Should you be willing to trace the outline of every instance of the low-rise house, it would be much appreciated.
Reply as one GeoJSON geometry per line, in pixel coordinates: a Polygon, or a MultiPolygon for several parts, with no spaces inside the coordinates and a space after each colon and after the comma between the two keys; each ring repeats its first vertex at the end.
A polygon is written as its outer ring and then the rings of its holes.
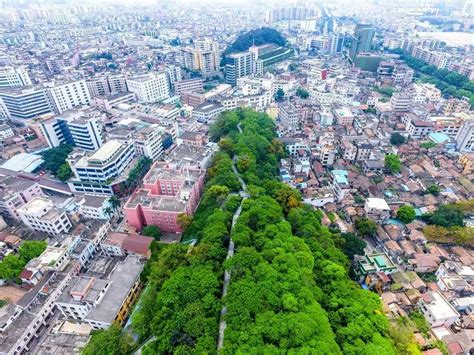
{"type": "Polygon", "coordinates": [[[85,195],[80,198],[78,204],[79,208],[79,212],[84,218],[95,219],[109,219],[115,212],[110,203],[108,198],[104,196],[99,196],[85,195]]]}
{"type": "Polygon", "coordinates": [[[122,256],[132,254],[148,258],[151,256],[150,245],[154,239],[150,237],[133,234],[115,232],[109,234],[105,240],[100,245],[103,252],[108,256],[122,256]]]}
{"type": "Polygon", "coordinates": [[[445,326],[449,326],[459,319],[460,315],[456,310],[440,292],[436,291],[430,291],[432,292],[427,292],[422,295],[418,303],[419,309],[429,323],[432,327],[445,326]]]}
{"type": "Polygon", "coordinates": [[[358,261],[358,270],[361,275],[365,277],[367,275],[373,273],[382,272],[388,275],[393,272],[397,271],[397,267],[386,253],[378,253],[374,254],[366,255],[358,261]]]}
{"type": "Polygon", "coordinates": [[[435,272],[437,268],[440,261],[439,257],[431,254],[424,254],[416,253],[412,259],[409,259],[408,263],[409,263],[408,267],[417,272],[424,273],[431,272],[435,272]]]}
{"type": "Polygon", "coordinates": [[[66,248],[48,246],[39,257],[30,260],[24,268],[20,276],[23,283],[31,285],[35,285],[42,280],[42,279],[47,272],[52,270],[59,271],[63,271],[68,263],[69,261],[69,256],[66,248]]]}
{"type": "Polygon", "coordinates": [[[384,221],[390,217],[390,208],[385,200],[380,198],[367,198],[364,205],[364,209],[368,217],[380,222],[384,221]]]}

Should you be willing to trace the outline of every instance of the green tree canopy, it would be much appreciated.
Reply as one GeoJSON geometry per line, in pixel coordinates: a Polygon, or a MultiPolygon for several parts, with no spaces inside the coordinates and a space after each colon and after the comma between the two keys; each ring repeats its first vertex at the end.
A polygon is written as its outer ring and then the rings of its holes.
{"type": "Polygon", "coordinates": [[[130,354],[132,350],[132,339],[126,335],[122,335],[122,331],[120,327],[116,325],[112,325],[106,330],[102,330],[94,331],[89,341],[81,353],[84,355],[115,355],[130,354]]]}
{"type": "Polygon", "coordinates": [[[433,184],[429,186],[426,191],[427,193],[432,194],[436,196],[440,195],[441,189],[439,186],[440,185],[433,184]]]}
{"type": "Polygon", "coordinates": [[[464,226],[464,213],[461,208],[460,208],[455,205],[441,205],[435,212],[428,214],[423,215],[423,219],[429,224],[433,224],[444,227],[464,226]]]}
{"type": "Polygon", "coordinates": [[[156,240],[160,240],[160,239],[162,235],[161,231],[158,226],[154,225],[147,225],[149,226],[145,226],[142,230],[142,234],[153,238],[156,240]]]}
{"type": "Polygon", "coordinates": [[[358,232],[363,236],[369,236],[374,235],[377,229],[377,225],[376,224],[372,219],[364,217],[356,219],[355,223],[355,227],[358,232]]]}
{"type": "MultiPolygon", "coordinates": [[[[41,154],[45,162],[43,164],[44,169],[56,176],[59,172],[64,164],[67,164],[66,159],[73,149],[72,145],[63,144],[59,146],[49,149],[45,151],[41,154]]],[[[65,172],[63,167],[62,176],[64,176],[65,172]]]]}
{"type": "Polygon", "coordinates": [[[405,137],[399,133],[397,132],[395,132],[391,134],[390,140],[391,144],[398,146],[399,146],[405,143],[406,141],[405,137]]]}
{"type": "Polygon", "coordinates": [[[405,223],[409,223],[413,221],[415,219],[416,215],[415,211],[413,207],[409,205],[403,205],[398,209],[397,214],[397,218],[403,222],[405,223]]]}
{"type": "Polygon", "coordinates": [[[296,95],[299,97],[303,99],[307,99],[309,97],[309,93],[305,88],[301,87],[299,87],[296,92],[296,95]]]}
{"type": "Polygon", "coordinates": [[[276,92],[274,98],[276,102],[282,102],[284,101],[285,93],[282,88],[279,88],[276,92]]]}
{"type": "Polygon", "coordinates": [[[400,159],[398,155],[394,154],[388,154],[386,155],[385,156],[385,161],[384,159],[386,169],[392,174],[398,173],[401,171],[401,167],[402,167],[400,159]]]}

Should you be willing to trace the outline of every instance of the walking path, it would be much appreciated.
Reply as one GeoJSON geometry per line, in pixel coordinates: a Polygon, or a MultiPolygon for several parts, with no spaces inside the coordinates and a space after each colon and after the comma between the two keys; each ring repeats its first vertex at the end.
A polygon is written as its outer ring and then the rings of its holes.
{"type": "MultiPolygon", "coordinates": [[[[231,229],[230,234],[232,237],[232,232],[235,225],[240,215],[242,209],[242,205],[246,198],[248,198],[247,188],[246,184],[238,172],[236,166],[236,156],[234,156],[232,160],[232,169],[234,173],[237,177],[241,185],[241,189],[239,193],[242,198],[241,204],[234,214],[232,221],[231,229]]],[[[220,315],[219,334],[218,341],[218,345],[217,347],[219,351],[223,347],[224,339],[224,334],[226,327],[226,323],[224,319],[225,315],[227,311],[227,307],[224,305],[221,310],[220,315]]],[[[225,270],[224,277],[224,281],[222,295],[222,299],[226,296],[231,275],[227,270],[225,270]]],[[[233,240],[230,238],[226,260],[234,255],[234,251],[235,247],[233,240]]],[[[242,133],[240,122],[237,127],[240,133],[242,133]]]]}

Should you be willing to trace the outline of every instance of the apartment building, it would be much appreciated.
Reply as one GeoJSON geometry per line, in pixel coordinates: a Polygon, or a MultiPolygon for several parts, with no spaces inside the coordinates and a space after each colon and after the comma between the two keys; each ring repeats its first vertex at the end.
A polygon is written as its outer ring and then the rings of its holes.
{"type": "Polygon", "coordinates": [[[91,97],[85,80],[77,80],[79,81],[63,82],[56,82],[46,83],[45,85],[48,89],[49,96],[57,114],[60,114],[79,106],[89,105],[91,101],[91,97]]]}
{"type": "Polygon", "coordinates": [[[192,115],[198,122],[205,123],[212,123],[225,109],[223,105],[218,103],[205,102],[197,107],[193,110],[192,115]]]}
{"type": "Polygon", "coordinates": [[[250,75],[253,70],[252,66],[253,54],[250,52],[243,52],[239,53],[235,53],[231,54],[225,56],[225,72],[226,82],[232,85],[236,85],[238,78],[250,75]]]}
{"type": "Polygon", "coordinates": [[[153,160],[154,161],[160,159],[163,155],[163,140],[162,140],[164,132],[156,125],[152,125],[139,129],[134,135],[134,142],[135,150],[137,155],[143,155],[153,160]]]}
{"type": "Polygon", "coordinates": [[[474,120],[468,120],[463,123],[456,138],[456,149],[461,152],[474,152],[474,120]]]}
{"type": "Polygon", "coordinates": [[[0,102],[3,102],[3,110],[8,119],[29,119],[41,115],[54,112],[54,107],[51,102],[47,92],[44,88],[30,86],[28,87],[24,87],[12,88],[0,90],[0,102]]]}
{"type": "Polygon", "coordinates": [[[28,202],[35,198],[44,196],[39,184],[34,181],[10,176],[5,176],[0,179],[0,214],[8,218],[19,220],[20,216],[18,212],[18,209],[28,202]]]}
{"type": "Polygon", "coordinates": [[[347,193],[350,191],[350,187],[348,179],[348,172],[345,170],[332,170],[331,173],[331,187],[336,197],[337,201],[342,201],[347,193]]]}
{"type": "Polygon", "coordinates": [[[51,270],[47,272],[39,283],[14,304],[10,304],[4,307],[0,311],[0,347],[3,353],[17,355],[26,353],[30,353],[36,344],[38,337],[43,334],[45,328],[49,322],[52,313],[54,308],[54,302],[58,297],[69,282],[72,277],[78,273],[78,267],[75,264],[64,273],[51,270]],[[43,291],[48,289],[48,293],[43,291]]]}
{"type": "Polygon", "coordinates": [[[105,114],[93,109],[67,111],[60,115],[39,123],[40,128],[50,148],[56,147],[62,144],[70,144],[85,150],[92,151],[99,149],[102,145],[104,141],[103,132],[103,122],[105,118],[105,114]]]}
{"type": "Polygon", "coordinates": [[[174,84],[176,94],[180,95],[184,92],[199,92],[203,90],[203,80],[201,79],[189,79],[187,80],[183,80],[179,81],[174,84]]]}
{"type": "Polygon", "coordinates": [[[129,225],[135,227],[138,231],[147,225],[157,225],[163,232],[176,233],[181,232],[181,228],[177,222],[177,218],[180,214],[185,213],[189,215],[193,214],[199,202],[202,192],[205,174],[204,170],[185,167],[177,165],[160,162],[156,162],[151,168],[143,180],[144,187],[136,191],[129,199],[123,208],[129,225]]]}
{"type": "Polygon", "coordinates": [[[450,57],[448,53],[442,52],[434,51],[428,48],[425,48],[421,46],[414,47],[412,52],[412,56],[438,68],[438,69],[442,69],[446,68],[449,62],[450,57]]]}
{"type": "Polygon", "coordinates": [[[299,110],[295,106],[290,103],[286,103],[279,106],[279,119],[280,121],[286,129],[294,131],[298,130],[300,127],[300,117],[299,110]]]}
{"type": "Polygon", "coordinates": [[[112,76],[111,74],[106,76],[100,76],[88,79],[86,83],[91,97],[92,98],[100,96],[101,97],[115,95],[127,92],[127,84],[126,80],[124,76],[118,75],[112,76]]]}
{"type": "Polygon", "coordinates": [[[15,68],[10,66],[0,67],[0,88],[8,88],[26,86],[33,85],[27,71],[24,67],[15,68]]]}
{"type": "Polygon", "coordinates": [[[406,112],[410,111],[411,101],[411,99],[409,95],[404,93],[394,93],[391,98],[390,101],[391,106],[393,111],[396,112],[406,112]]]}
{"type": "Polygon", "coordinates": [[[44,232],[51,235],[59,235],[67,232],[72,228],[72,224],[65,211],[55,205],[52,200],[45,197],[37,196],[19,208],[17,210],[19,217],[27,227],[36,231],[44,232]]]}
{"type": "Polygon", "coordinates": [[[435,124],[435,123],[431,121],[427,121],[418,119],[411,118],[406,121],[406,130],[410,137],[417,139],[426,137],[427,135],[433,131],[435,124]]]}
{"type": "Polygon", "coordinates": [[[219,43],[209,39],[204,39],[194,41],[194,47],[181,48],[181,65],[186,68],[192,70],[198,70],[205,76],[211,75],[219,72],[220,66],[220,56],[219,43]]]}
{"type": "Polygon", "coordinates": [[[129,91],[135,93],[138,100],[144,103],[152,103],[161,101],[170,97],[170,90],[167,75],[164,71],[160,73],[152,73],[145,75],[127,78],[127,83],[129,91]]]}
{"type": "Polygon", "coordinates": [[[135,152],[134,145],[126,142],[120,142],[116,140],[110,140],[91,155],[84,154],[79,152],[73,152],[68,159],[71,168],[75,177],[68,182],[71,191],[76,192],[96,194],[104,194],[109,195],[113,193],[111,185],[115,178],[119,177],[130,165],[133,159],[135,152]]]}
{"type": "Polygon", "coordinates": [[[113,324],[117,324],[122,325],[126,319],[130,310],[138,297],[141,286],[140,279],[140,274],[143,268],[144,264],[139,257],[129,255],[122,261],[117,263],[115,267],[107,277],[102,278],[84,275],[82,276],[74,276],[58,298],[55,304],[61,312],[65,318],[88,324],[94,329],[106,329],[113,324]]]}
{"type": "Polygon", "coordinates": [[[353,114],[348,107],[342,107],[334,110],[334,115],[336,119],[338,124],[344,126],[352,126],[354,120],[354,116],[353,114]]]}
{"type": "Polygon", "coordinates": [[[66,248],[62,247],[56,247],[48,246],[41,255],[36,258],[32,259],[27,263],[19,276],[23,283],[33,286],[39,283],[50,270],[59,271],[63,271],[69,261],[69,255],[66,248]]]}

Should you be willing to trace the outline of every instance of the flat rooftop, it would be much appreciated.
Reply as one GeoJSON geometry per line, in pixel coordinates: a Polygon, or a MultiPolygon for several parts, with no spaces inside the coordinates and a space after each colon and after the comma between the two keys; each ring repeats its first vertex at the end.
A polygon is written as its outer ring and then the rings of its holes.
{"type": "Polygon", "coordinates": [[[118,141],[113,140],[106,143],[93,154],[89,159],[90,160],[96,160],[102,162],[104,162],[111,158],[122,146],[122,144],[118,141]]]}
{"type": "Polygon", "coordinates": [[[86,319],[103,323],[112,323],[126,298],[130,290],[137,280],[142,270],[144,265],[137,256],[128,256],[124,261],[117,264],[110,276],[110,285],[98,306],[94,307],[87,316],[86,319]]]}

